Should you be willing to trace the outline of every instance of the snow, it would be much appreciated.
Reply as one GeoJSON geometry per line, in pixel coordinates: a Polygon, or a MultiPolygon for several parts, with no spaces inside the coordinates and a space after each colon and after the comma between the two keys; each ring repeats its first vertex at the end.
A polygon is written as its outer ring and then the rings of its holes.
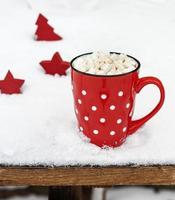
{"type": "MultiPolygon", "coordinates": [[[[85,2],[76,0],[73,6],[70,0],[64,1],[59,0],[46,1],[3,0],[0,7],[0,49],[0,79],[3,79],[9,68],[16,78],[26,79],[22,95],[0,95],[0,163],[14,165],[35,165],[39,164],[60,166],[67,165],[105,165],[148,164],[175,164],[174,140],[175,136],[174,132],[175,126],[174,119],[175,113],[174,104],[175,100],[174,67],[175,59],[174,55],[175,49],[175,2],[171,0],[138,0],[134,1],[124,0],[110,0],[110,4],[106,0],[98,1],[89,1],[85,2]],[[166,101],[160,112],[141,129],[136,133],[128,138],[125,144],[119,148],[105,150],[83,141],[77,130],[72,97],[69,71],[67,77],[45,75],[38,63],[42,60],[50,59],[55,52],[59,51],[63,58],[68,61],[79,54],[98,50],[107,51],[115,51],[129,54],[139,59],[142,63],[140,77],[150,75],[158,77],[162,80],[166,90],[166,101]],[[57,42],[38,42],[33,39],[35,28],[34,24],[40,11],[49,18],[49,22],[64,39],[57,42]]],[[[159,97],[159,92],[153,86],[148,86],[137,97],[135,117],[141,117],[153,108],[159,97]]]]}

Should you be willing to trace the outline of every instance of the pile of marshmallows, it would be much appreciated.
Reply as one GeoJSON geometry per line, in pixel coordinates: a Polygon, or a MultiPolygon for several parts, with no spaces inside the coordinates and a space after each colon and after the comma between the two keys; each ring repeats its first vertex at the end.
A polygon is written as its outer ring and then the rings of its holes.
{"type": "Polygon", "coordinates": [[[129,57],[125,54],[121,54],[100,52],[94,52],[94,53],[82,56],[75,60],[73,64],[74,68],[80,71],[91,74],[102,75],[116,75],[126,73],[132,71],[136,69],[137,65],[136,61],[130,57],[129,57]]]}

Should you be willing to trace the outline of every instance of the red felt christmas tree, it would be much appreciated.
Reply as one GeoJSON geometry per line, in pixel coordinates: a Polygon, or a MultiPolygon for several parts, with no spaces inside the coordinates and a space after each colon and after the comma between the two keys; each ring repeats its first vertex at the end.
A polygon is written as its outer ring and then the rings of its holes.
{"type": "Polygon", "coordinates": [[[48,24],[48,19],[44,16],[41,14],[39,14],[38,18],[35,24],[38,26],[36,32],[35,31],[36,40],[41,41],[53,41],[60,40],[63,38],[54,32],[54,28],[48,24]]]}
{"type": "Polygon", "coordinates": [[[63,61],[59,53],[57,51],[53,56],[51,60],[45,60],[40,62],[40,64],[43,68],[45,70],[46,74],[54,75],[57,74],[62,75],[66,75],[66,70],[70,67],[70,63],[66,61],[63,61]]]}
{"type": "Polygon", "coordinates": [[[0,80],[0,87],[1,93],[8,94],[16,94],[21,93],[20,87],[21,88],[25,81],[21,79],[17,79],[13,77],[12,73],[9,70],[4,80],[0,80]]]}

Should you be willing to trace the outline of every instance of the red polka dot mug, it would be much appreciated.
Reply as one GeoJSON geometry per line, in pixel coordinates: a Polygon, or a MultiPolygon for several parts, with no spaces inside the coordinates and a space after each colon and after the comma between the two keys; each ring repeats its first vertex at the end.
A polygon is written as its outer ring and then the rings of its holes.
{"type": "MultiPolygon", "coordinates": [[[[160,80],[154,77],[149,77],[139,78],[140,62],[136,59],[128,55],[130,57],[136,61],[137,65],[136,69],[130,72],[125,73],[120,75],[112,75],[108,76],[104,75],[97,75],[89,74],[79,71],[74,68],[74,61],[80,57],[91,53],[88,53],[78,56],[71,61],[71,74],[74,100],[75,112],[78,122],[78,126],[81,132],[90,139],[90,142],[101,147],[116,147],[121,145],[125,141],[127,136],[133,133],[158,112],[162,106],[164,101],[165,95],[164,88],[160,80]],[[142,88],[148,84],[152,84],[157,86],[160,91],[160,100],[156,107],[148,114],[144,117],[140,119],[136,120],[132,120],[132,117],[134,109],[134,103],[136,94],[139,93],[142,88]]],[[[115,52],[111,52],[111,53],[119,54],[115,52]]]]}

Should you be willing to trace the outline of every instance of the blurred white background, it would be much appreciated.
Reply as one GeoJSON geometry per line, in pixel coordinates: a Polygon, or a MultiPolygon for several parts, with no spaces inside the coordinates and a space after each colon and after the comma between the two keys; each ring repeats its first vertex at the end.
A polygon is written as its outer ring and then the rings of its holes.
{"type": "MultiPolygon", "coordinates": [[[[105,200],[175,200],[175,191],[171,189],[163,188],[165,189],[160,189],[159,191],[155,191],[155,189],[150,187],[134,187],[136,186],[128,187],[123,187],[122,185],[122,187],[107,189],[106,188],[105,200]]],[[[12,198],[8,198],[8,200],[46,200],[48,199],[47,196],[41,195],[31,195],[33,194],[26,196],[20,196],[16,195],[16,196],[12,198]]],[[[92,200],[104,200],[104,195],[102,187],[97,189],[95,189],[93,193],[92,200]]],[[[4,199],[1,195],[0,199],[4,200],[4,199]]]]}

